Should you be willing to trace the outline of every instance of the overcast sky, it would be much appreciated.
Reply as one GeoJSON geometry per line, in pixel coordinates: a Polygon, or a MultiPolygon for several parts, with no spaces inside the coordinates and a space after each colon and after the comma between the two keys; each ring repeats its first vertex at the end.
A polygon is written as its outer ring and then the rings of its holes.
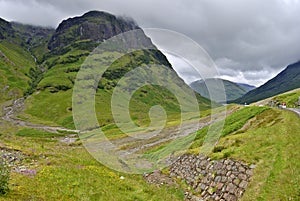
{"type": "MultiPolygon", "coordinates": [[[[115,14],[129,16],[135,19],[142,28],[159,28],[170,29],[184,34],[196,41],[205,49],[217,64],[221,77],[233,81],[253,84],[257,86],[262,84],[280,72],[287,65],[300,60],[300,0],[295,0],[0,0],[0,17],[10,21],[15,21],[39,25],[56,27],[62,19],[82,14],[90,10],[102,10],[115,14]]],[[[189,82],[198,79],[191,71],[187,70],[187,64],[172,55],[166,55],[181,75],[189,82]]]]}

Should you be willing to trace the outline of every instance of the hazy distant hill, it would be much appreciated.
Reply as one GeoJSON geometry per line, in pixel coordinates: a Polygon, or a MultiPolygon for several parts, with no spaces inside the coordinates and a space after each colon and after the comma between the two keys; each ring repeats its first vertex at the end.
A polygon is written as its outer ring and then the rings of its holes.
{"type": "Polygon", "coordinates": [[[234,102],[239,103],[251,103],[271,97],[300,87],[300,62],[298,62],[288,66],[280,73],[275,77],[267,82],[263,85],[249,92],[242,97],[234,101],[234,102]]]}
{"type": "Polygon", "coordinates": [[[239,84],[226,80],[214,78],[210,78],[212,79],[206,79],[205,81],[201,80],[196,81],[190,84],[190,85],[193,90],[197,92],[204,97],[209,98],[210,98],[210,96],[206,85],[209,85],[211,89],[212,89],[218,93],[222,93],[221,89],[214,85],[218,81],[223,81],[225,92],[227,99],[227,101],[231,101],[236,99],[242,96],[255,87],[245,84],[239,84]]]}
{"type": "Polygon", "coordinates": [[[256,88],[257,87],[252,85],[241,83],[235,83],[238,85],[247,91],[247,92],[252,90],[256,88]]]}

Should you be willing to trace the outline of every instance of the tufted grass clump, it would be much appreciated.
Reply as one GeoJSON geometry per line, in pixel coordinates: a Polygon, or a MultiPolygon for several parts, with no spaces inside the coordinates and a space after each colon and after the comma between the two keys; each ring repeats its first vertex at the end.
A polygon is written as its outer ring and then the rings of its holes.
{"type": "Polygon", "coordinates": [[[9,190],[9,185],[10,171],[8,166],[3,158],[0,158],[0,195],[2,195],[6,194],[9,190]]]}

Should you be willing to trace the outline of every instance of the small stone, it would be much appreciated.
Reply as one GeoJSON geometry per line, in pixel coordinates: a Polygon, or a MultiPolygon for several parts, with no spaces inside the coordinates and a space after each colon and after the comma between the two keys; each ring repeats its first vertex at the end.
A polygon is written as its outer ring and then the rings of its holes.
{"type": "Polygon", "coordinates": [[[240,180],[238,179],[234,179],[233,182],[236,186],[238,186],[240,182],[240,180]]]}
{"type": "Polygon", "coordinates": [[[228,171],[226,174],[227,178],[228,177],[231,175],[231,171],[228,171]]]}
{"type": "Polygon", "coordinates": [[[226,189],[227,191],[233,194],[233,192],[234,194],[236,190],[236,186],[234,184],[230,183],[229,183],[226,189]]]}
{"type": "Polygon", "coordinates": [[[254,175],[253,174],[252,168],[251,170],[246,170],[246,174],[250,176],[254,175]]]}
{"type": "Polygon", "coordinates": [[[215,181],[216,182],[220,182],[222,178],[221,176],[216,176],[215,181]]]}
{"type": "Polygon", "coordinates": [[[224,185],[223,183],[218,183],[216,187],[217,187],[218,190],[221,190],[224,185]]]}
{"type": "Polygon", "coordinates": [[[238,168],[239,172],[243,172],[243,173],[247,170],[243,167],[241,166],[238,168]]]}
{"type": "Polygon", "coordinates": [[[207,186],[205,184],[201,184],[200,187],[200,188],[202,191],[206,190],[207,186]]]}
{"type": "Polygon", "coordinates": [[[250,169],[254,169],[256,166],[257,165],[251,164],[250,167],[250,169]]]}
{"type": "Polygon", "coordinates": [[[240,188],[246,189],[248,184],[248,182],[246,181],[241,181],[241,183],[239,185],[240,188]]]}
{"type": "Polygon", "coordinates": [[[223,196],[223,197],[225,200],[229,200],[229,194],[227,193],[226,192],[223,196]]]}
{"type": "Polygon", "coordinates": [[[123,176],[121,176],[120,179],[123,180],[126,178],[123,176]]]}
{"type": "Polygon", "coordinates": [[[221,182],[224,183],[228,180],[227,179],[225,176],[222,176],[221,182]]]}
{"type": "Polygon", "coordinates": [[[246,174],[242,174],[242,173],[238,175],[238,178],[242,180],[247,180],[247,175],[246,174]]]}

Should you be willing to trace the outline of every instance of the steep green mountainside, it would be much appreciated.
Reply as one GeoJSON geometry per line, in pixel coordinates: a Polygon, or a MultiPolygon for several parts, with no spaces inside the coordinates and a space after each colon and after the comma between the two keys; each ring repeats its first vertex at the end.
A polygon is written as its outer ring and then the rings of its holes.
{"type": "Polygon", "coordinates": [[[29,72],[31,68],[35,69],[36,65],[35,62],[29,51],[27,49],[23,44],[23,41],[16,30],[15,31],[10,23],[0,19],[0,90],[1,94],[0,98],[0,102],[5,101],[11,99],[15,99],[23,96],[23,93],[28,89],[29,85],[28,83],[30,80],[29,72]]]}
{"type": "Polygon", "coordinates": [[[211,90],[217,91],[218,93],[222,93],[221,89],[218,87],[217,87],[215,83],[218,81],[222,81],[224,85],[225,92],[227,99],[227,101],[231,101],[236,99],[242,96],[247,93],[250,89],[252,87],[246,87],[246,85],[238,84],[235,83],[230,81],[221,79],[216,79],[212,78],[210,79],[206,79],[205,81],[201,80],[196,81],[190,84],[191,88],[202,96],[207,98],[211,98],[210,97],[208,90],[207,85],[209,85],[211,90]]]}
{"type": "Polygon", "coordinates": [[[300,62],[296,62],[296,63],[290,65],[275,77],[263,85],[249,92],[242,97],[236,100],[234,100],[234,102],[239,103],[251,103],[271,97],[300,87],[300,62]]]}
{"type": "Polygon", "coordinates": [[[48,45],[49,49],[53,50],[57,48],[64,48],[70,44],[73,44],[79,41],[86,43],[87,45],[91,45],[90,49],[99,42],[101,42],[121,33],[132,30],[137,29],[141,29],[133,21],[127,20],[122,19],[108,13],[104,12],[95,11],[91,11],[79,17],[70,18],[62,22],[58,27],[52,37],[48,45]]]}
{"type": "MultiPolygon", "coordinates": [[[[70,18],[62,22],[54,32],[52,29],[27,26],[13,23],[13,27],[17,35],[23,43],[20,43],[28,53],[27,57],[33,62],[32,67],[28,68],[27,74],[30,79],[24,92],[27,97],[25,104],[25,110],[18,117],[37,123],[41,123],[51,125],[59,125],[70,128],[74,128],[72,113],[72,95],[74,83],[78,72],[82,64],[94,48],[107,39],[130,30],[138,30],[143,31],[131,20],[123,19],[104,12],[95,11],[91,11],[79,17],[70,18]],[[37,64],[33,63],[36,56],[37,64]]],[[[142,47],[151,47],[151,50],[142,50],[133,52],[118,59],[108,68],[97,88],[96,101],[96,109],[100,125],[106,125],[113,122],[110,106],[111,98],[113,90],[120,79],[128,72],[139,66],[158,64],[166,66],[174,72],[166,57],[153,45],[149,37],[143,34],[138,38],[133,37],[131,41],[133,46],[137,44],[142,47]]],[[[137,124],[148,124],[148,112],[141,112],[150,109],[152,105],[162,104],[167,112],[168,116],[179,117],[180,113],[180,106],[176,97],[165,89],[157,86],[148,85],[142,88],[135,93],[130,103],[131,107],[131,113],[137,124]]],[[[121,50],[104,52],[102,60],[117,58],[123,54],[121,50]]],[[[200,109],[205,110],[210,108],[210,101],[197,95],[199,102],[200,109]]],[[[184,87],[187,92],[191,89],[176,75],[178,80],[173,82],[178,83],[184,87]]]]}
{"type": "Polygon", "coordinates": [[[22,43],[21,45],[25,47],[29,52],[31,52],[33,58],[35,59],[37,63],[41,63],[42,62],[44,58],[43,57],[48,51],[49,53],[48,47],[48,43],[52,35],[55,31],[56,30],[52,28],[42,27],[29,25],[19,24],[21,23],[11,22],[12,26],[15,31],[17,36],[22,39],[22,43]]]}

